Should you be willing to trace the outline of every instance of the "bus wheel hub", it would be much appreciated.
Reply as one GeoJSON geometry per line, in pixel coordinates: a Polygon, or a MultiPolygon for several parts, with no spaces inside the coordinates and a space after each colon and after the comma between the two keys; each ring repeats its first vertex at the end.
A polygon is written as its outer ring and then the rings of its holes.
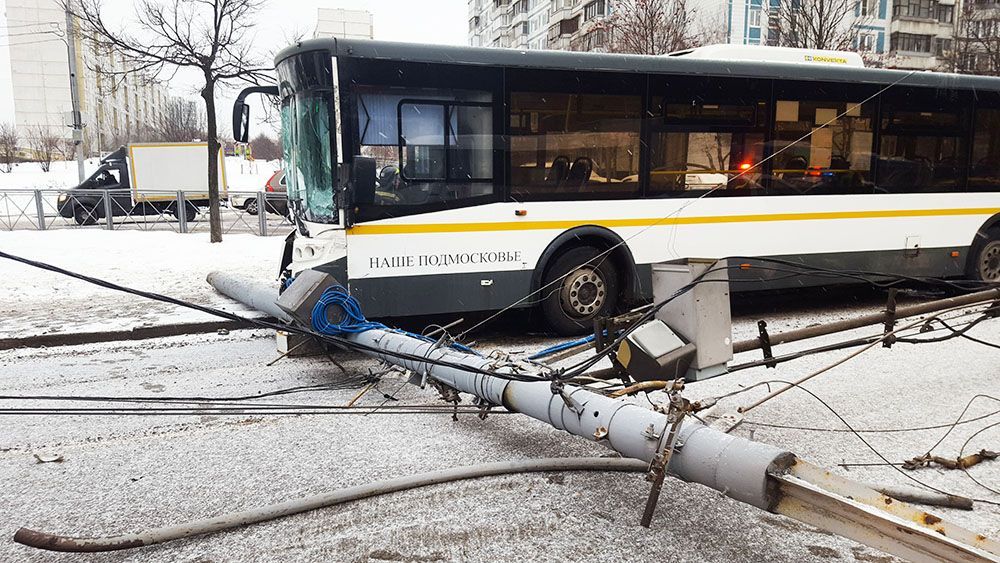
{"type": "Polygon", "coordinates": [[[574,271],[566,278],[563,284],[562,294],[564,306],[569,313],[576,316],[589,316],[600,310],[606,300],[606,288],[604,280],[595,270],[585,268],[574,271]]]}
{"type": "Polygon", "coordinates": [[[983,249],[980,270],[982,280],[992,281],[1000,279],[1000,241],[994,241],[989,244],[983,249]]]}

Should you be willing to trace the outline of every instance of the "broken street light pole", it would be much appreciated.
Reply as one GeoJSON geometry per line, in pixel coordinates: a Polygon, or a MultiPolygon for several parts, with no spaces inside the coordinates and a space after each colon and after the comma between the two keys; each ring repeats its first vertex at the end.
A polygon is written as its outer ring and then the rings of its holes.
{"type": "MultiPolygon", "coordinates": [[[[860,485],[817,468],[778,448],[727,434],[688,419],[680,425],[676,449],[669,462],[668,472],[686,481],[703,484],[734,499],[820,527],[865,544],[914,561],[1000,561],[1000,543],[860,485]]],[[[557,389],[547,382],[517,381],[483,373],[490,370],[515,372],[513,366],[497,367],[498,361],[459,351],[387,329],[373,329],[346,336],[354,342],[386,351],[372,356],[407,369],[425,380],[433,380],[486,401],[529,416],[581,437],[603,443],[626,457],[652,462],[662,433],[669,430],[666,415],[572,385],[557,389]],[[430,360],[401,359],[396,353],[430,360]],[[440,359],[450,365],[431,363],[440,359]],[[468,370],[452,366],[468,366],[468,370]]]]}
{"type": "MultiPolygon", "coordinates": [[[[802,521],[898,556],[917,561],[1000,561],[1000,545],[994,540],[962,528],[933,515],[811,465],[785,450],[724,433],[687,418],[678,424],[674,449],[665,470],[686,481],[703,484],[736,500],[802,521]]],[[[664,433],[669,431],[670,420],[665,414],[555,380],[544,381],[537,365],[488,358],[386,328],[366,328],[360,331],[340,335],[371,351],[366,354],[410,371],[421,383],[430,382],[476,396],[480,401],[526,415],[583,438],[605,444],[624,456],[655,465],[664,433]]],[[[292,304],[299,322],[308,321],[317,301],[308,294],[323,291],[321,285],[304,287],[309,276],[303,276],[301,292],[287,290],[282,296],[285,305],[292,304]]],[[[247,291],[230,291],[216,280],[216,289],[245,304],[247,291]]]]}

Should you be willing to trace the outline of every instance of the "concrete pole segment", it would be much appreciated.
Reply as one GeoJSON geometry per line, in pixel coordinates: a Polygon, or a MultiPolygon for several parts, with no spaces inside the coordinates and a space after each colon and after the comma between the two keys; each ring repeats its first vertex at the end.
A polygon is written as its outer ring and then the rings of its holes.
{"type": "MultiPolygon", "coordinates": [[[[381,359],[516,412],[521,413],[583,438],[602,443],[624,456],[650,462],[655,454],[660,436],[667,426],[667,415],[573,386],[567,386],[564,391],[570,402],[553,392],[550,383],[515,381],[476,372],[493,369],[494,360],[444,347],[393,331],[374,329],[346,337],[366,346],[468,366],[469,370],[412,360],[403,360],[388,354],[373,354],[381,359]]],[[[693,421],[684,421],[680,431],[677,450],[672,456],[668,470],[681,479],[702,484],[733,498],[765,510],[771,509],[777,501],[768,478],[769,472],[779,471],[791,464],[795,457],[785,450],[723,433],[693,421]]],[[[496,371],[512,373],[511,367],[499,367],[496,371]]]]}
{"type": "Polygon", "coordinates": [[[250,280],[237,277],[221,272],[210,272],[206,278],[209,284],[222,294],[242,303],[255,310],[263,312],[274,318],[290,324],[293,320],[275,304],[277,293],[273,287],[268,287],[250,280]]]}

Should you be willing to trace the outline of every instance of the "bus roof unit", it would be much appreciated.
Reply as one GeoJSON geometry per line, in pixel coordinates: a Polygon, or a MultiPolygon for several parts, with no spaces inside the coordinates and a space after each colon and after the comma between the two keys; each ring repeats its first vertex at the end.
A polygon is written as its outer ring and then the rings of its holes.
{"type": "Polygon", "coordinates": [[[858,53],[841,51],[768,46],[721,44],[714,44],[670,53],[668,56],[681,56],[686,58],[703,59],[723,61],[743,61],[766,62],[859,67],[865,67],[864,61],[858,53]]]}

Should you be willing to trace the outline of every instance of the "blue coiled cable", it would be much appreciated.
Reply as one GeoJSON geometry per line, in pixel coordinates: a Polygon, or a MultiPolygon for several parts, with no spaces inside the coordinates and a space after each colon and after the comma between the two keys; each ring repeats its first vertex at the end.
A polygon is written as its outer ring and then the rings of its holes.
{"type": "Polygon", "coordinates": [[[357,300],[351,296],[343,286],[335,285],[325,290],[313,308],[311,320],[314,329],[322,334],[333,335],[354,334],[373,329],[386,329],[385,325],[367,320],[362,312],[357,300]],[[342,311],[342,317],[339,323],[333,323],[329,321],[328,309],[332,306],[336,306],[342,311]]]}
{"type": "MultiPolygon", "coordinates": [[[[311,319],[314,330],[323,334],[332,335],[354,334],[373,329],[383,329],[390,330],[386,325],[366,319],[357,300],[351,296],[343,286],[335,285],[325,290],[313,308],[311,319]],[[342,313],[340,323],[332,323],[329,319],[328,311],[331,306],[337,306],[342,313]]],[[[432,343],[436,341],[428,337],[397,329],[390,329],[399,333],[432,343]]],[[[451,347],[461,351],[479,355],[476,351],[466,346],[452,342],[451,347]]]]}

